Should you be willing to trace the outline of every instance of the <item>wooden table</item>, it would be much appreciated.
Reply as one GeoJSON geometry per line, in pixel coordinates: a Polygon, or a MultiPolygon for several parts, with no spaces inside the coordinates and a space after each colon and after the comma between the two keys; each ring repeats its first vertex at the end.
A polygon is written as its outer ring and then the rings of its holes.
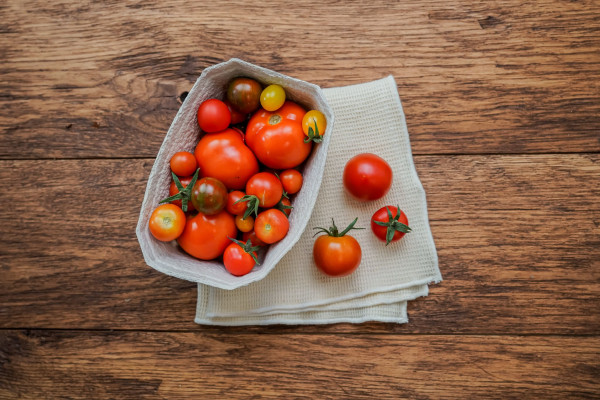
{"type": "Polygon", "coordinates": [[[61,2],[8,0],[0,5],[0,205],[0,398],[213,398],[360,399],[365,398],[600,398],[600,4],[596,1],[499,1],[339,2],[303,1],[283,3],[237,1],[228,4],[164,1],[61,2]],[[359,83],[394,74],[404,106],[417,170],[427,192],[430,218],[445,282],[431,287],[430,295],[409,304],[410,323],[403,325],[381,323],[221,328],[194,325],[196,285],[160,274],[145,265],[134,231],[148,175],[163,138],[180,105],[179,96],[190,88],[204,67],[236,57],[327,87],[359,83]]]}

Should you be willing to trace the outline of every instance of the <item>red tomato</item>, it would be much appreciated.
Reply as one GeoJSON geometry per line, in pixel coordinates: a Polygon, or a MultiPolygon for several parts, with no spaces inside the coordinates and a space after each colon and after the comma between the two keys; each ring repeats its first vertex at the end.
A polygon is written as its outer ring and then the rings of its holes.
{"type": "Polygon", "coordinates": [[[227,106],[223,101],[216,99],[208,99],[200,105],[197,113],[198,123],[202,131],[210,133],[215,132],[219,132],[227,128],[231,121],[231,114],[227,106]]]}
{"type": "Polygon", "coordinates": [[[349,275],[357,269],[360,264],[362,255],[360,244],[355,238],[345,234],[352,229],[361,229],[353,227],[357,220],[356,219],[344,230],[340,233],[334,223],[330,229],[320,228],[316,228],[327,234],[318,237],[315,241],[313,249],[313,258],[318,269],[327,275],[334,277],[340,277],[349,275]]]}
{"type": "Polygon", "coordinates": [[[192,256],[204,260],[211,260],[222,255],[224,251],[230,242],[229,237],[236,237],[237,231],[233,216],[225,211],[223,211],[215,215],[210,216],[200,213],[188,219],[183,232],[177,240],[182,249],[192,256]]]}
{"type": "Polygon", "coordinates": [[[300,105],[287,100],[282,107],[275,111],[271,112],[261,109],[253,115],[248,123],[246,131],[246,142],[260,161],[269,168],[278,169],[287,169],[296,167],[304,161],[310,153],[312,146],[312,142],[304,143],[305,136],[302,127],[302,118],[306,112],[300,105]]]}
{"type": "Polygon", "coordinates": [[[213,215],[218,213],[225,208],[228,195],[226,187],[217,179],[209,177],[205,177],[197,181],[192,189],[191,196],[191,201],[195,209],[207,215],[213,215]]]}
{"type": "Polygon", "coordinates": [[[289,222],[286,216],[282,211],[275,209],[269,209],[259,214],[255,220],[254,229],[258,238],[265,243],[270,244],[274,243],[282,239],[286,236],[289,229],[289,222]]]}
{"type": "Polygon", "coordinates": [[[247,202],[240,202],[236,204],[240,199],[245,196],[245,193],[241,191],[233,191],[228,194],[226,209],[230,214],[236,215],[243,215],[246,211],[248,206],[247,202]]]}
{"type": "Polygon", "coordinates": [[[293,208],[291,205],[291,201],[287,198],[286,197],[282,197],[282,198],[276,207],[278,209],[282,211],[288,216],[289,216],[293,208]]]}
{"type": "Polygon", "coordinates": [[[344,170],[343,179],[344,184],[349,193],[359,200],[364,201],[376,200],[384,196],[390,189],[392,182],[392,169],[386,161],[377,155],[369,153],[364,153],[356,156],[349,160],[346,165],[344,170]]]}
{"type": "Polygon", "coordinates": [[[171,204],[164,204],[157,207],[150,216],[149,225],[150,231],[155,238],[161,241],[170,241],[179,237],[182,233],[186,225],[186,217],[184,212],[178,206],[171,204]]]}
{"type": "Polygon", "coordinates": [[[390,206],[386,206],[381,208],[373,214],[371,221],[371,227],[376,237],[388,244],[399,240],[407,233],[411,231],[406,214],[399,209],[399,207],[390,206]]]}
{"type": "Polygon", "coordinates": [[[178,176],[189,176],[193,175],[197,168],[197,163],[196,159],[192,153],[188,152],[177,152],[171,157],[170,162],[170,166],[172,171],[178,176]]]}
{"type": "Polygon", "coordinates": [[[227,93],[227,98],[235,109],[244,114],[248,114],[257,110],[260,104],[260,97],[262,90],[261,84],[250,78],[239,77],[234,79],[229,83],[227,93]]]}
{"type": "Polygon", "coordinates": [[[202,177],[209,176],[218,179],[229,189],[243,189],[249,179],[259,171],[257,160],[251,150],[244,144],[243,137],[235,129],[227,129],[221,132],[206,134],[200,140],[195,150],[195,154],[202,177]]]}
{"type": "Polygon", "coordinates": [[[298,171],[294,169],[283,170],[279,175],[280,179],[284,189],[288,194],[294,194],[298,192],[301,188],[303,183],[303,179],[302,174],[298,171]]]}
{"type": "Polygon", "coordinates": [[[250,272],[254,266],[258,263],[256,251],[258,248],[252,246],[252,243],[246,242],[247,243],[240,242],[234,239],[230,239],[233,241],[226,249],[223,255],[223,260],[225,267],[232,275],[241,276],[250,272]]]}
{"type": "MultiPolygon", "coordinates": [[[[174,181],[172,181],[169,188],[169,196],[172,196],[178,193],[179,193],[179,191],[174,181]]],[[[185,189],[191,181],[192,179],[191,175],[190,176],[184,177],[180,178],[180,182],[185,189]]],[[[187,212],[191,211],[195,210],[195,209],[191,201],[188,201],[188,207],[187,212]]],[[[171,204],[177,205],[178,207],[182,207],[182,203],[181,200],[176,200],[171,202],[171,204]]]]}
{"type": "Polygon", "coordinates": [[[231,114],[231,124],[237,124],[242,122],[246,120],[247,116],[247,114],[242,113],[238,111],[234,108],[229,100],[225,100],[224,102],[227,106],[231,114]]]}
{"type": "Polygon", "coordinates": [[[267,244],[265,243],[257,237],[255,232],[256,231],[252,230],[251,231],[243,233],[242,238],[244,242],[250,241],[253,245],[254,246],[266,246],[267,244]]]}
{"type": "Polygon", "coordinates": [[[260,172],[249,179],[246,185],[246,194],[250,196],[256,196],[258,199],[258,205],[263,208],[269,208],[275,206],[281,198],[283,194],[283,187],[281,182],[274,173],[266,172],[260,172]]]}

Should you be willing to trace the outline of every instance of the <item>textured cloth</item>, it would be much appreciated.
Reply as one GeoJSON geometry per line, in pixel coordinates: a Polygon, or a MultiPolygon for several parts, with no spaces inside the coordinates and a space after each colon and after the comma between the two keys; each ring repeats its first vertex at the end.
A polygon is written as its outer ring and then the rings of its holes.
{"type": "Polygon", "coordinates": [[[407,129],[395,81],[390,77],[363,84],[324,90],[327,99],[334,112],[336,121],[333,129],[322,182],[315,207],[306,229],[296,244],[264,279],[234,290],[224,290],[199,284],[197,310],[195,321],[200,324],[229,325],[270,324],[307,324],[376,321],[402,323],[407,321],[406,301],[427,295],[428,283],[441,281],[435,246],[429,227],[425,194],[414,167],[407,129]],[[314,226],[329,227],[333,217],[340,230],[349,224],[357,216],[357,227],[368,228],[349,232],[362,246],[362,263],[353,274],[342,278],[327,277],[316,269],[312,256],[314,226]],[[344,166],[350,158],[361,153],[374,153],[385,159],[391,166],[394,174],[392,188],[381,200],[360,203],[345,192],[342,180],[344,166]],[[399,206],[407,215],[412,231],[400,241],[387,246],[376,238],[370,230],[370,218],[374,212],[385,205],[399,206]]]}

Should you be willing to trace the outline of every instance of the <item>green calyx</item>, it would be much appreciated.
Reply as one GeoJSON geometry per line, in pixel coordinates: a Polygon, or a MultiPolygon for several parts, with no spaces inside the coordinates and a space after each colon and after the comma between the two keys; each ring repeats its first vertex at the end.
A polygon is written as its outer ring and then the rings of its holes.
{"type": "Polygon", "coordinates": [[[249,240],[245,243],[237,240],[230,237],[228,237],[230,240],[238,245],[248,254],[252,257],[256,264],[256,265],[260,265],[257,258],[255,254],[255,252],[261,249],[261,247],[259,246],[252,246],[252,242],[249,240]]]}
{"type": "Polygon", "coordinates": [[[408,226],[398,221],[401,214],[400,206],[397,206],[397,214],[395,218],[393,216],[388,206],[386,206],[388,217],[388,222],[376,221],[372,221],[376,224],[382,226],[387,227],[386,238],[386,246],[390,244],[394,236],[396,231],[400,232],[405,233],[411,232],[412,229],[408,226]]]}
{"type": "Polygon", "coordinates": [[[197,169],[192,178],[189,184],[184,188],[179,179],[172,171],[172,176],[179,193],[161,200],[159,204],[170,202],[178,200],[181,200],[182,204],[182,209],[185,213],[188,208],[188,202],[191,201],[191,193],[194,186],[197,180],[199,172],[199,169],[197,169]]]}
{"type": "MultiPolygon", "coordinates": [[[[274,207],[275,208],[281,211],[289,218],[288,214],[287,214],[286,210],[292,210],[293,208],[293,206],[289,206],[283,203],[281,199],[274,207]]],[[[286,197],[284,192],[282,199],[285,197],[288,198],[286,197]]]]}
{"type": "Polygon", "coordinates": [[[332,217],[332,226],[328,229],[320,227],[316,227],[312,228],[318,230],[313,237],[320,233],[325,233],[330,236],[335,237],[342,237],[346,235],[350,230],[355,229],[353,230],[366,229],[364,228],[358,228],[353,226],[358,222],[358,218],[355,218],[343,231],[339,232],[337,227],[332,217]]]}
{"type": "Polygon", "coordinates": [[[309,127],[308,132],[308,137],[304,139],[304,143],[308,143],[312,141],[316,143],[320,143],[323,141],[323,137],[324,136],[320,135],[316,121],[315,122],[314,131],[312,127],[309,127]]]}
{"type": "Polygon", "coordinates": [[[258,214],[258,211],[260,203],[260,201],[258,197],[254,195],[244,195],[244,196],[233,204],[237,204],[243,202],[247,202],[247,208],[244,214],[243,219],[245,219],[249,216],[254,213],[255,218],[258,214]]]}

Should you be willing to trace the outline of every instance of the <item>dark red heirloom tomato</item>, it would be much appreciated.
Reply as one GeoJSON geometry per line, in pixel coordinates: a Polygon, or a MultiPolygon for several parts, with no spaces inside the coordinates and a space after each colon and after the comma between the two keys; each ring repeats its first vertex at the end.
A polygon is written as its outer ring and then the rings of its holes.
{"type": "Polygon", "coordinates": [[[248,123],[246,131],[246,143],[252,150],[260,162],[270,168],[277,169],[287,169],[296,167],[308,157],[312,148],[312,142],[304,143],[305,136],[302,127],[302,120],[306,112],[302,107],[292,101],[286,101],[282,107],[275,111],[271,112],[261,109],[252,116],[248,123]]]}
{"type": "Polygon", "coordinates": [[[261,84],[250,78],[239,77],[234,79],[229,83],[227,93],[227,99],[236,110],[243,114],[248,114],[257,110],[260,105],[260,97],[262,90],[261,84]]]}
{"type": "Polygon", "coordinates": [[[243,189],[249,179],[259,171],[258,163],[253,153],[244,143],[244,141],[238,130],[232,129],[227,129],[222,132],[206,134],[201,138],[195,150],[195,154],[200,170],[201,176],[215,178],[222,182],[228,189],[243,189]]]}
{"type": "Polygon", "coordinates": [[[192,256],[204,260],[211,260],[220,256],[231,242],[229,238],[238,235],[233,216],[225,211],[219,213],[211,216],[200,213],[193,217],[188,218],[184,231],[177,240],[182,249],[192,256]]]}
{"type": "Polygon", "coordinates": [[[205,132],[218,132],[227,128],[231,121],[231,114],[226,104],[220,100],[216,99],[208,99],[201,104],[198,109],[197,116],[199,127],[205,132]]]}
{"type": "Polygon", "coordinates": [[[228,195],[227,190],[223,183],[216,179],[211,177],[206,177],[197,181],[191,191],[191,201],[195,209],[207,215],[213,215],[218,213],[225,208],[228,195]]]}
{"type": "Polygon", "coordinates": [[[388,163],[382,158],[374,154],[367,153],[357,155],[348,161],[344,169],[343,180],[345,187],[349,193],[359,200],[364,201],[376,200],[384,196],[389,190],[391,186],[393,177],[392,170],[388,163]]]}

